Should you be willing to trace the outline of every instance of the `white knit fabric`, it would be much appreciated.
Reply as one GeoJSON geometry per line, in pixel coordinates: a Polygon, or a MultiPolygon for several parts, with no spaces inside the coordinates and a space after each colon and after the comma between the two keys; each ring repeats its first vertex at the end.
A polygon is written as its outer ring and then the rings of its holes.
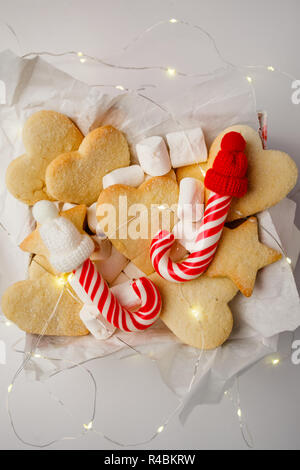
{"type": "Polygon", "coordinates": [[[71,221],[63,217],[57,217],[52,219],[48,219],[39,229],[40,235],[45,245],[50,253],[50,262],[55,269],[60,272],[70,272],[79,267],[91,255],[94,250],[94,243],[88,235],[82,235],[77,229],[71,221]]]}
{"type": "Polygon", "coordinates": [[[54,203],[50,201],[45,200],[41,200],[36,203],[33,207],[32,212],[33,216],[38,223],[43,224],[48,220],[53,218],[58,217],[59,214],[57,205],[54,203]]]}

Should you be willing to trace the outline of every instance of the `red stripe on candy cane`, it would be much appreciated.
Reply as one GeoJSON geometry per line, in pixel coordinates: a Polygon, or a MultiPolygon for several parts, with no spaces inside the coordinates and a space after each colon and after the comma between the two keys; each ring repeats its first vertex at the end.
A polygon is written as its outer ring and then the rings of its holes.
{"type": "Polygon", "coordinates": [[[211,191],[208,201],[195,243],[194,248],[190,255],[182,263],[175,263],[170,258],[170,252],[175,240],[174,235],[166,231],[160,231],[152,240],[150,251],[150,255],[153,266],[160,276],[171,282],[184,282],[195,279],[205,272],[212,260],[218,245],[229,209],[232,198],[231,196],[221,196],[211,191]]]}
{"type": "Polygon", "coordinates": [[[80,283],[83,283],[85,279],[86,274],[88,269],[88,266],[86,262],[83,265],[83,267],[80,278],[80,283]]]}
{"type": "Polygon", "coordinates": [[[85,287],[86,292],[88,293],[90,287],[94,274],[94,266],[91,264],[89,268],[89,270],[86,278],[85,287]]]}
{"type": "Polygon", "coordinates": [[[131,312],[120,304],[109,288],[105,281],[95,268],[94,264],[88,259],[76,270],[73,273],[68,279],[71,286],[79,297],[84,303],[96,305],[99,311],[99,315],[103,315],[105,319],[116,327],[125,331],[139,331],[150,327],[158,319],[161,309],[161,297],[158,289],[146,276],[132,282],[131,287],[141,300],[140,308],[136,312],[131,312]]]}
{"type": "Polygon", "coordinates": [[[98,277],[97,277],[91,296],[91,300],[93,301],[99,288],[101,283],[101,279],[98,277]]]}

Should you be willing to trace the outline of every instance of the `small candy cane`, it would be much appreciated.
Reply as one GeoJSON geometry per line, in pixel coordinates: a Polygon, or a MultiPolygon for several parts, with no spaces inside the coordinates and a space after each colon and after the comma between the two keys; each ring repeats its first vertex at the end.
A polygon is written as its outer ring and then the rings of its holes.
{"type": "Polygon", "coordinates": [[[241,134],[234,132],[226,133],[221,142],[221,149],[216,157],[212,168],[207,171],[205,179],[205,187],[211,191],[201,224],[195,242],[194,248],[190,255],[181,263],[175,263],[170,258],[170,252],[175,240],[174,234],[161,230],[152,240],[150,251],[150,255],[153,267],[160,276],[171,282],[185,282],[195,279],[205,272],[212,260],[216,251],[230,207],[233,196],[241,197],[247,192],[247,180],[245,176],[247,169],[247,159],[244,153],[246,143],[241,134]]]}
{"type": "Polygon", "coordinates": [[[161,308],[161,298],[158,288],[148,279],[144,277],[134,280],[131,286],[141,301],[141,305],[137,311],[132,312],[122,306],[113,294],[104,279],[96,269],[93,263],[88,258],[84,263],[71,274],[68,279],[71,286],[80,299],[86,304],[92,304],[98,307],[99,313],[110,323],[121,330],[129,332],[144,330],[150,327],[156,321],[160,314],[161,308]]]}
{"type": "Polygon", "coordinates": [[[213,258],[217,247],[230,206],[232,198],[227,196],[224,197],[211,192],[198,234],[195,241],[195,246],[190,256],[181,263],[174,263],[169,256],[176,237],[171,233],[166,231],[161,231],[153,240],[151,244],[150,254],[152,263],[155,270],[166,280],[176,282],[183,282],[195,279],[206,270],[213,258]]]}

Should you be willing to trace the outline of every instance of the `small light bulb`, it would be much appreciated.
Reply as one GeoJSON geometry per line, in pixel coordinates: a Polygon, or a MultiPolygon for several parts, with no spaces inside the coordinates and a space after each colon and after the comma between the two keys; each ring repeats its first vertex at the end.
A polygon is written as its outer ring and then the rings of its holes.
{"type": "Polygon", "coordinates": [[[174,18],[172,18],[168,21],[171,23],[173,23],[173,24],[178,22],[178,20],[174,18]]]}
{"type": "Polygon", "coordinates": [[[237,414],[240,419],[242,416],[242,411],[240,408],[237,410],[237,414]]]}
{"type": "Polygon", "coordinates": [[[280,363],[280,359],[278,358],[272,360],[272,365],[275,366],[279,364],[280,363]]]}
{"type": "Polygon", "coordinates": [[[117,85],[115,88],[119,90],[125,91],[124,90],[126,89],[121,85],[117,85]]]}
{"type": "Polygon", "coordinates": [[[13,388],[13,384],[10,384],[8,387],[8,393],[12,393],[11,392],[13,388]]]}
{"type": "Polygon", "coordinates": [[[168,68],[167,70],[167,74],[170,76],[175,76],[176,74],[176,69],[172,68],[168,68]]]}
{"type": "Polygon", "coordinates": [[[36,358],[40,358],[43,357],[39,354],[34,354],[34,357],[36,358]]]}
{"type": "Polygon", "coordinates": [[[199,308],[193,307],[192,309],[191,307],[191,312],[194,317],[198,320],[202,319],[201,318],[201,312],[199,308]]]}
{"type": "Polygon", "coordinates": [[[81,52],[79,52],[77,53],[78,57],[82,57],[83,55],[83,53],[81,52]]]}
{"type": "Polygon", "coordinates": [[[84,429],[87,430],[91,430],[93,426],[93,421],[91,421],[87,424],[83,424],[84,429]]]}
{"type": "Polygon", "coordinates": [[[164,429],[164,426],[163,425],[161,426],[157,429],[157,433],[161,433],[164,429]]]}
{"type": "Polygon", "coordinates": [[[5,324],[7,327],[11,326],[11,322],[10,321],[6,321],[5,324]]]}
{"type": "Polygon", "coordinates": [[[268,66],[267,69],[272,72],[276,71],[274,70],[276,69],[272,66],[268,66]]]}
{"type": "Polygon", "coordinates": [[[61,274],[63,275],[57,276],[55,277],[55,281],[58,286],[65,286],[63,285],[67,284],[68,280],[68,276],[65,274],[61,274]]]}
{"type": "Polygon", "coordinates": [[[246,78],[249,83],[252,83],[253,80],[252,77],[248,76],[246,78]]]}
{"type": "Polygon", "coordinates": [[[86,61],[86,59],[85,58],[81,58],[80,61],[81,63],[85,63],[86,61]]]}
{"type": "Polygon", "coordinates": [[[291,265],[292,263],[292,262],[291,258],[287,257],[286,258],[287,263],[291,265]]]}

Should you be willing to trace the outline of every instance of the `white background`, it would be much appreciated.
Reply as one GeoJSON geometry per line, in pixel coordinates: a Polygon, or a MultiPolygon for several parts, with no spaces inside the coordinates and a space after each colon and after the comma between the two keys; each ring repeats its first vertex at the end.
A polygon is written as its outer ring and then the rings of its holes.
{"type": "MultiPolygon", "coordinates": [[[[225,0],[187,0],[177,1],[155,0],[51,0],[0,0],[0,50],[10,48],[19,54],[39,50],[58,52],[70,50],[81,51],[98,57],[120,59],[120,50],[145,28],[163,19],[178,18],[200,25],[214,37],[223,56],[229,61],[237,65],[250,64],[271,65],[300,79],[300,65],[298,56],[300,4],[298,0],[225,0]],[[19,40],[20,46],[4,23],[13,27],[19,40]]],[[[240,378],[241,407],[257,449],[300,448],[299,424],[300,420],[299,392],[300,386],[300,366],[293,366],[290,360],[290,334],[285,334],[281,340],[278,367],[271,366],[266,359],[254,366],[240,378]]],[[[132,359],[127,363],[133,374],[126,378],[122,373],[122,366],[111,361],[104,365],[95,362],[89,366],[97,378],[100,391],[97,426],[111,435],[128,441],[145,438],[162,423],[162,418],[175,406],[175,401],[160,383],[157,375],[150,365],[138,359],[134,364],[132,359]],[[132,401],[124,407],[120,396],[129,392],[132,386],[132,401]],[[141,378],[135,386],[136,375],[141,378]],[[156,395],[151,401],[152,390],[156,395]]],[[[36,388],[24,385],[16,395],[15,407],[18,427],[24,436],[40,442],[55,437],[57,430],[77,432],[86,420],[90,397],[85,373],[78,372],[56,385],[56,392],[63,395],[76,417],[73,421],[40,396],[36,388]]],[[[224,398],[221,404],[197,407],[183,428],[177,418],[173,419],[166,430],[152,443],[138,447],[152,449],[247,449],[241,436],[235,407],[228,398],[224,398]]],[[[300,107],[291,103],[291,80],[274,72],[250,69],[245,73],[252,76],[258,95],[258,104],[268,110],[270,130],[269,145],[288,151],[300,164],[299,147],[299,125],[300,107]]],[[[122,62],[129,63],[159,64],[194,71],[208,66],[210,53],[204,53],[198,44],[195,30],[191,34],[191,42],[186,41],[181,28],[170,36],[159,30],[155,40],[145,40],[144,47],[135,46],[122,62]]],[[[0,325],[0,336],[7,344],[7,365],[0,365],[0,449],[13,449],[28,448],[17,440],[10,426],[5,406],[7,386],[20,361],[20,356],[9,348],[21,335],[17,328],[0,325]]],[[[110,83],[134,84],[149,83],[150,74],[145,73],[139,77],[117,72],[69,58],[51,60],[58,66],[91,84],[110,83]]],[[[120,449],[96,434],[88,434],[76,441],[65,441],[49,447],[60,449],[120,449]]],[[[300,266],[295,272],[300,281],[300,266]]],[[[293,198],[299,203],[299,194],[293,198]]]]}

